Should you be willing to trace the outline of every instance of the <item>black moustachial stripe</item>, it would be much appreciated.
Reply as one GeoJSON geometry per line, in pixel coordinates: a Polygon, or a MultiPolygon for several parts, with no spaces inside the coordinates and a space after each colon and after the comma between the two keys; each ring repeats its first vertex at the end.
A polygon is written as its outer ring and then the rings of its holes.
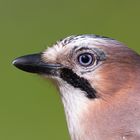
{"type": "Polygon", "coordinates": [[[96,98],[96,93],[95,89],[91,87],[90,83],[85,79],[81,77],[80,77],[70,69],[66,68],[62,68],[64,69],[61,69],[60,76],[63,80],[72,85],[73,87],[81,89],[83,91],[85,91],[87,97],[91,99],[96,98]]]}

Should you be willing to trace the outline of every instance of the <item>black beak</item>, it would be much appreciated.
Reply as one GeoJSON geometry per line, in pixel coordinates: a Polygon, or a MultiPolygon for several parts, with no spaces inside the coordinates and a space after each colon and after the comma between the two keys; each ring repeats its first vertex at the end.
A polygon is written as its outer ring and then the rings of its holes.
{"type": "Polygon", "coordinates": [[[28,72],[33,73],[44,74],[48,75],[57,76],[59,74],[59,70],[63,67],[62,66],[61,64],[50,64],[43,62],[42,58],[41,57],[42,53],[37,53],[39,54],[34,54],[22,56],[17,58],[13,61],[13,65],[22,70],[28,72]]]}

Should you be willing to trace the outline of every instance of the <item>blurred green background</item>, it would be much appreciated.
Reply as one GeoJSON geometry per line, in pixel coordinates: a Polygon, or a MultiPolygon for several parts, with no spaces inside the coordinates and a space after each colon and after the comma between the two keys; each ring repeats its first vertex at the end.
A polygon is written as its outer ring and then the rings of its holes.
{"type": "Polygon", "coordinates": [[[57,40],[73,34],[97,34],[111,37],[123,42],[138,52],[140,52],[140,39],[139,35],[140,29],[140,1],[136,0],[85,0],[37,0],[0,0],[0,64],[1,62],[0,71],[0,80],[1,84],[0,97],[0,140],[70,140],[65,120],[62,104],[56,89],[52,84],[36,75],[25,73],[13,67],[11,63],[14,58],[23,55],[43,51],[46,47],[51,45],[57,40]]]}

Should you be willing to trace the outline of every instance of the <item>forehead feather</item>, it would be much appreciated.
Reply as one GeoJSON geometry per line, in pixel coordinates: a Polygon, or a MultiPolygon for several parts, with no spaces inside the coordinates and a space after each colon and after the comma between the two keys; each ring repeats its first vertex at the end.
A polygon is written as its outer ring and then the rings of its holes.
{"type": "Polygon", "coordinates": [[[47,48],[45,52],[44,50],[43,57],[43,59],[45,59],[49,61],[50,60],[54,61],[55,60],[57,59],[57,56],[62,54],[62,55],[66,53],[67,51],[72,50],[75,46],[80,48],[81,47],[88,47],[90,46],[95,47],[99,46],[97,47],[105,46],[109,47],[109,46],[113,47],[122,46],[122,43],[111,38],[95,35],[73,35],[71,36],[70,36],[66,38],[60,40],[55,43],[57,44],[54,44],[51,48],[47,48]]]}
{"type": "Polygon", "coordinates": [[[122,44],[118,41],[114,40],[114,39],[102,36],[89,34],[89,35],[87,34],[85,35],[79,35],[75,36],[77,35],[70,36],[61,40],[56,43],[56,44],[64,47],[67,46],[72,45],[70,46],[74,45],[78,45],[82,44],[81,45],[83,44],[88,45],[88,44],[99,45],[103,45],[114,44],[118,45],[122,44]]]}

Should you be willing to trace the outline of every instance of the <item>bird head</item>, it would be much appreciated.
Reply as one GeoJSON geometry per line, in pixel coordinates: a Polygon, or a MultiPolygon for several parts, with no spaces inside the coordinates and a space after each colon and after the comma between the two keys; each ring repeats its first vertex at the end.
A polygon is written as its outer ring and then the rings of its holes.
{"type": "MultiPolygon", "coordinates": [[[[91,112],[96,116],[97,113],[99,119],[105,112],[97,110],[97,108],[104,108],[103,110],[107,110],[106,113],[110,115],[109,113],[109,107],[105,108],[108,103],[113,106],[116,102],[116,107],[119,104],[124,102],[124,100],[126,101],[128,96],[133,93],[134,89],[138,89],[138,82],[134,85],[133,81],[139,81],[137,74],[139,73],[140,61],[139,55],[127,47],[122,43],[113,39],[101,36],[93,35],[74,35],[56,42],[53,46],[48,48],[44,51],[40,53],[36,54],[28,55],[20,57],[14,60],[13,63],[16,67],[24,71],[34,73],[40,74],[41,76],[48,77],[54,79],[59,87],[67,117],[70,132],[73,136],[72,139],[79,139],[81,132],[80,132],[79,136],[76,136],[81,128],[81,120],[90,120],[91,112]],[[83,117],[83,111],[87,116],[83,117]],[[97,111],[104,112],[102,115],[97,111]],[[96,110],[96,114],[94,111],[91,110],[96,110]]],[[[117,112],[123,112],[120,110],[117,112]]],[[[110,112],[112,112],[111,108],[110,112]]],[[[87,123],[84,127],[89,123],[87,123]]]]}
{"type": "Polygon", "coordinates": [[[139,60],[139,56],[134,52],[123,44],[113,39],[105,37],[94,35],[79,35],[77,36],[71,36],[66,38],[59,41],[51,47],[47,49],[41,53],[23,56],[18,58],[13,61],[13,64],[18,68],[25,71],[33,73],[37,73],[46,77],[49,77],[57,80],[59,85],[59,81],[65,81],[64,84],[67,83],[74,87],[74,88],[78,88],[83,91],[85,95],[89,98],[94,98],[101,97],[104,92],[107,96],[111,94],[115,94],[119,90],[121,90],[128,81],[130,77],[133,78],[132,72],[134,72],[139,60]]]}

